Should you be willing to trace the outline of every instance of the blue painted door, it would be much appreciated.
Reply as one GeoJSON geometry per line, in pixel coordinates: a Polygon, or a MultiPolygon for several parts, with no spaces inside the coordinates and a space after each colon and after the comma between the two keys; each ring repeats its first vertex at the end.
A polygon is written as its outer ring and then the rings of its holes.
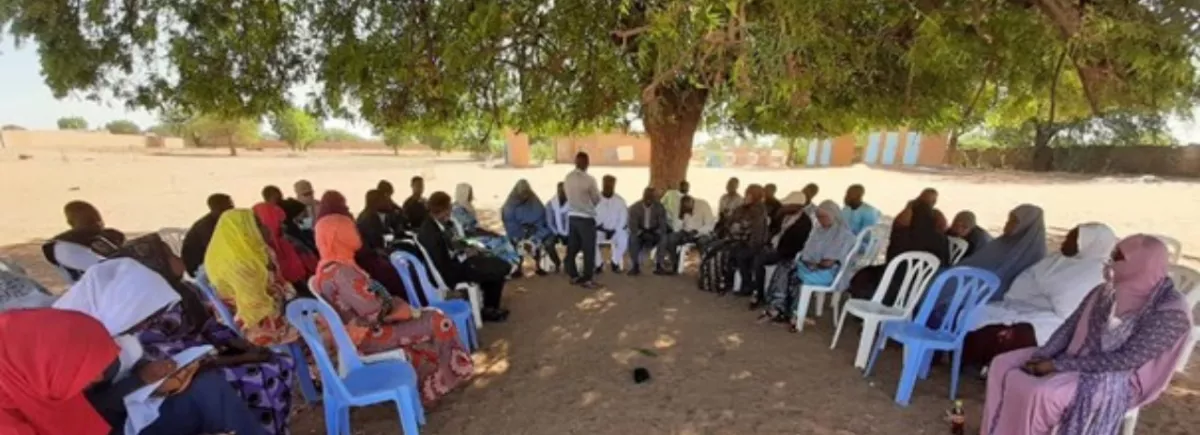
{"type": "Polygon", "coordinates": [[[879,152],[881,135],[878,133],[870,133],[868,137],[868,143],[864,157],[864,162],[867,164],[876,164],[878,161],[878,154],[879,152]]]}
{"type": "Polygon", "coordinates": [[[917,165],[920,152],[920,140],[921,136],[920,133],[912,132],[907,134],[905,153],[904,152],[903,164],[907,166],[912,166],[917,165]]]}
{"type": "Polygon", "coordinates": [[[808,144],[807,151],[807,155],[806,166],[815,166],[817,162],[818,153],[820,152],[819,143],[817,140],[813,140],[808,144]]]}
{"type": "Polygon", "coordinates": [[[827,139],[822,143],[820,161],[822,166],[830,166],[831,164],[832,149],[833,143],[832,139],[827,139]]]}
{"type": "Polygon", "coordinates": [[[894,165],[895,161],[896,153],[900,137],[898,132],[890,132],[886,134],[886,140],[881,161],[883,165],[894,165]]]}

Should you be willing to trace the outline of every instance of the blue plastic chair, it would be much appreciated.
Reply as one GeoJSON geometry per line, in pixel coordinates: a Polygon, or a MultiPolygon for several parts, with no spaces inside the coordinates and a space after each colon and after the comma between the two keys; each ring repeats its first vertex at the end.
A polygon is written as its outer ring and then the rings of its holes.
{"type": "Polygon", "coordinates": [[[953,351],[953,364],[951,377],[950,400],[956,399],[961,362],[961,355],[964,338],[976,321],[977,314],[999,287],[1001,281],[993,272],[973,267],[961,266],[949,269],[938,275],[925,294],[925,298],[915,319],[886,321],[881,326],[880,339],[870,358],[863,376],[869,376],[880,353],[889,339],[899,342],[904,346],[904,359],[901,377],[896,393],[895,402],[903,407],[909,404],[917,376],[927,379],[935,351],[953,351]],[[939,293],[948,287],[955,291],[940,322],[935,330],[927,326],[929,319],[939,304],[939,293]]]}
{"type": "Polygon", "coordinates": [[[389,401],[395,402],[399,412],[401,427],[405,435],[417,435],[419,425],[425,422],[424,411],[418,390],[418,380],[414,369],[406,362],[397,360],[364,364],[358,356],[357,349],[351,341],[337,313],[329,306],[311,298],[298,298],[290,303],[286,310],[287,319],[298,331],[310,349],[319,368],[323,381],[324,411],[327,433],[331,435],[351,435],[349,407],[367,406],[389,401]],[[324,317],[336,344],[338,353],[344,356],[347,374],[343,377],[339,376],[336,367],[326,349],[316,321],[317,314],[324,317]]]}
{"type": "MultiPolygon", "coordinates": [[[[311,375],[303,350],[299,342],[293,342],[285,345],[275,346],[271,348],[278,352],[285,352],[290,354],[296,362],[297,370],[297,375],[302,393],[306,401],[313,404],[318,403],[321,399],[311,375]]],[[[240,335],[240,331],[236,326],[233,314],[220,298],[216,294],[207,278],[205,270],[200,267],[195,278],[195,282],[198,287],[217,313],[222,323],[240,335]]]]}
{"type": "Polygon", "coordinates": [[[478,350],[477,332],[474,323],[473,311],[470,302],[461,300],[443,300],[437,288],[429,280],[425,265],[414,255],[406,251],[398,250],[389,255],[390,261],[399,274],[404,285],[411,305],[416,308],[421,308],[420,299],[416,292],[418,285],[414,283],[412,270],[416,271],[419,287],[423,293],[430,306],[438,309],[453,320],[456,326],[460,341],[465,348],[471,351],[478,350]]]}

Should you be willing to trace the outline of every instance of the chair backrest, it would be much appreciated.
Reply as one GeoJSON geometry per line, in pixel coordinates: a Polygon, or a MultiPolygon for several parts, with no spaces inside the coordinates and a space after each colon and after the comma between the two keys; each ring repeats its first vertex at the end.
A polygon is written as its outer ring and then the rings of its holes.
{"type": "Polygon", "coordinates": [[[160,237],[170,248],[176,256],[181,256],[183,243],[187,230],[182,228],[160,228],[157,233],[160,237]]]}
{"type": "Polygon", "coordinates": [[[969,246],[969,242],[967,240],[957,237],[949,237],[949,250],[950,258],[949,258],[951,265],[956,264],[960,261],[965,254],[969,246]]]}
{"type": "Polygon", "coordinates": [[[1170,255],[1171,264],[1178,264],[1179,261],[1182,255],[1182,244],[1179,240],[1169,236],[1158,234],[1152,234],[1152,236],[1157,238],[1165,244],[1170,255]]]}
{"type": "MultiPolygon", "coordinates": [[[[427,251],[414,237],[413,239],[400,241],[400,243],[416,247],[421,254],[425,264],[433,264],[432,260],[427,251]]],[[[436,267],[429,267],[427,270],[428,274],[431,275],[438,289],[449,290],[449,289],[436,267]]]]}
{"type": "Polygon", "coordinates": [[[414,308],[421,308],[420,299],[416,291],[419,287],[430,304],[441,301],[438,289],[429,281],[425,265],[411,253],[403,251],[395,251],[390,255],[389,259],[393,267],[398,273],[405,287],[409,302],[414,308]],[[416,271],[417,283],[413,281],[412,271],[416,271]]]}
{"type": "MultiPolygon", "coordinates": [[[[856,258],[869,258],[870,252],[860,251],[872,231],[864,230],[856,236],[855,242],[852,248],[842,261],[837,273],[830,285],[832,287],[836,289],[839,288],[839,284],[845,275],[847,275],[847,269],[859,270],[859,266],[856,258]]],[[[797,253],[797,262],[799,260],[801,253],[797,253]]]]}
{"type": "Polygon", "coordinates": [[[236,325],[233,314],[216,293],[208,279],[205,270],[201,266],[195,278],[195,282],[198,287],[217,313],[222,323],[240,334],[240,330],[236,325]]]}
{"type": "MultiPolygon", "coordinates": [[[[1198,304],[1200,304],[1200,271],[1181,265],[1173,264],[1169,266],[1168,275],[1174,283],[1177,290],[1185,296],[1188,305],[1190,309],[1189,312],[1193,312],[1198,304]]],[[[1199,318],[1195,321],[1200,322],[1199,318]]]]}
{"type": "Polygon", "coordinates": [[[315,299],[302,297],[293,300],[286,306],[286,316],[290,324],[294,326],[310,349],[319,369],[326,392],[331,392],[343,398],[350,396],[324,344],[316,319],[318,315],[324,318],[330,334],[334,339],[345,370],[349,372],[362,367],[363,363],[356,349],[338,315],[330,306],[315,299]]]}
{"type": "Polygon", "coordinates": [[[865,229],[858,234],[858,245],[854,251],[863,253],[858,257],[855,266],[858,268],[869,266],[875,263],[881,256],[884,246],[890,235],[891,227],[890,223],[877,223],[865,229]]]}
{"type": "Polygon", "coordinates": [[[889,262],[872,298],[872,302],[882,304],[885,297],[892,285],[897,270],[902,264],[905,269],[899,289],[891,306],[904,309],[905,318],[909,318],[918,301],[924,293],[935,272],[940,265],[940,260],[934,255],[927,252],[911,251],[900,254],[889,262]]]}
{"type": "Polygon", "coordinates": [[[928,325],[930,317],[939,304],[941,292],[948,290],[954,292],[942,316],[941,321],[936,330],[954,335],[961,340],[975,323],[975,319],[980,307],[987,303],[994,292],[999,288],[1000,280],[994,273],[983,269],[967,266],[956,266],[939,274],[927,291],[915,322],[922,325],[928,325]]]}

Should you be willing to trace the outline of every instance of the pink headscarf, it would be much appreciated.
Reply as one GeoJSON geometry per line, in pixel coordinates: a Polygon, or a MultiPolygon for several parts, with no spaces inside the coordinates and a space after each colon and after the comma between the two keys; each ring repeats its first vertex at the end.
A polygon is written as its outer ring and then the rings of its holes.
{"type": "Polygon", "coordinates": [[[1167,248],[1158,238],[1142,234],[1137,234],[1126,238],[1119,242],[1116,248],[1122,253],[1124,260],[1111,263],[1113,284],[1115,288],[1115,310],[1117,315],[1123,315],[1141,309],[1153,295],[1158,283],[1168,275],[1169,255],[1167,248]]]}

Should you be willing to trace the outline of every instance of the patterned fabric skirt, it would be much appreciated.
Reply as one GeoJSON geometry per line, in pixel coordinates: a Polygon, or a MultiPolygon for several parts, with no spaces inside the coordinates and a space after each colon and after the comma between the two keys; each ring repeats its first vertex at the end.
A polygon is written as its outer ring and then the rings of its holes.
{"type": "Polygon", "coordinates": [[[406,321],[386,324],[369,332],[359,344],[359,350],[368,354],[377,353],[399,348],[403,349],[417,375],[422,399],[425,404],[430,404],[449,392],[473,374],[473,362],[470,355],[464,348],[458,338],[457,330],[453,321],[437,309],[423,309],[420,318],[406,321]]]}
{"type": "Polygon", "coordinates": [[[735,245],[722,241],[713,243],[702,253],[698,286],[703,291],[719,293],[725,293],[732,289],[734,273],[731,254],[735,245]]]}
{"type": "Polygon", "coordinates": [[[516,248],[507,237],[501,236],[480,236],[468,238],[468,241],[481,245],[490,253],[514,265],[520,264],[521,257],[516,248]]]}
{"type": "Polygon", "coordinates": [[[803,283],[797,273],[797,266],[785,262],[780,264],[772,276],[766,290],[767,303],[771,310],[780,313],[789,318],[794,316],[799,291],[803,283]]]}

